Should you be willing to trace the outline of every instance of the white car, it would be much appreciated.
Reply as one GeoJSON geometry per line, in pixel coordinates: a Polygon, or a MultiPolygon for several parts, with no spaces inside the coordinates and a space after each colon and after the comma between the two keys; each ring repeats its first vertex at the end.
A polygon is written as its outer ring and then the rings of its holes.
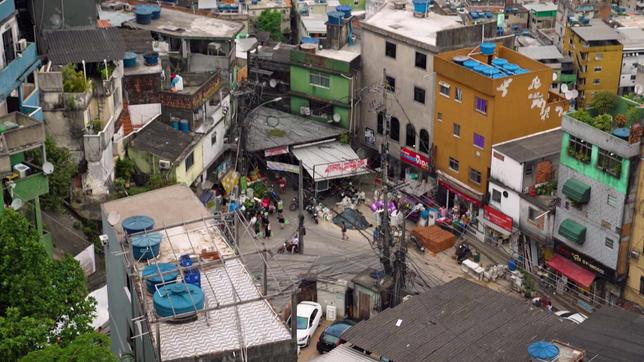
{"type": "Polygon", "coordinates": [[[320,322],[322,311],[321,305],[315,302],[307,301],[297,304],[297,340],[298,346],[304,347],[308,346],[320,322]]]}
{"type": "Polygon", "coordinates": [[[558,311],[554,314],[558,316],[558,317],[563,318],[576,324],[580,324],[585,321],[588,317],[583,314],[562,310],[563,311],[558,311]]]}

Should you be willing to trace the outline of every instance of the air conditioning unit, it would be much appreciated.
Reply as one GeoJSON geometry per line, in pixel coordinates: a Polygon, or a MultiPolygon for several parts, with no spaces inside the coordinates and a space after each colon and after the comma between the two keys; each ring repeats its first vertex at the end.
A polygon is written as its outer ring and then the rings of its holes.
{"type": "Polygon", "coordinates": [[[311,115],[311,111],[309,107],[303,107],[305,106],[301,107],[300,108],[300,114],[304,115],[305,116],[309,116],[311,115]]]}
{"type": "Polygon", "coordinates": [[[26,39],[23,38],[18,40],[18,51],[20,52],[24,52],[26,49],[28,44],[26,39]]]}
{"type": "Polygon", "coordinates": [[[631,250],[630,255],[632,259],[634,259],[638,260],[640,256],[640,252],[636,250],[632,249],[634,250],[631,250]]]}
{"type": "Polygon", "coordinates": [[[170,169],[171,165],[171,162],[166,160],[159,160],[159,169],[163,170],[167,170],[170,169]]]}

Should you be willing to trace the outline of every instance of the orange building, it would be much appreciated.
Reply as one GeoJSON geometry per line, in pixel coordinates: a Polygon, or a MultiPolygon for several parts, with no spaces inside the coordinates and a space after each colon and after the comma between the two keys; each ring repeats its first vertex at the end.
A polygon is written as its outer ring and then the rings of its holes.
{"type": "Polygon", "coordinates": [[[480,47],[444,52],[434,57],[434,69],[436,73],[435,108],[433,142],[439,187],[438,200],[444,205],[456,195],[463,206],[480,206],[486,192],[490,166],[492,145],[502,142],[560,126],[562,113],[568,109],[567,101],[550,91],[553,78],[553,70],[547,66],[502,46],[484,42],[480,47]]]}

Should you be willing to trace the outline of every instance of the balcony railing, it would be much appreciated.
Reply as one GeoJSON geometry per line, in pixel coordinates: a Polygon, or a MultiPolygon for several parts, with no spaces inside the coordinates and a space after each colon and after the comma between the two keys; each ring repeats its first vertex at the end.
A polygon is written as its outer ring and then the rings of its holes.
{"type": "Polygon", "coordinates": [[[0,98],[5,98],[15,89],[19,86],[19,78],[21,77],[38,61],[36,53],[36,47],[35,43],[28,43],[28,46],[22,52],[18,52],[15,59],[8,64],[4,68],[0,69],[0,98]]]}

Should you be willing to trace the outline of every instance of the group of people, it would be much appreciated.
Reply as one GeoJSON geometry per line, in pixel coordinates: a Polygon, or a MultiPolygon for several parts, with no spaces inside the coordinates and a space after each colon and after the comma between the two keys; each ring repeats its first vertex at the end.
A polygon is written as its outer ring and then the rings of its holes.
{"type": "MultiPolygon", "coordinates": [[[[268,239],[271,237],[272,229],[272,225],[269,219],[271,209],[270,200],[266,199],[262,201],[262,206],[260,209],[250,220],[250,225],[253,227],[256,237],[261,238],[268,239]]],[[[280,229],[283,229],[286,222],[283,210],[283,201],[280,199],[275,202],[275,209],[280,229]]]]}

